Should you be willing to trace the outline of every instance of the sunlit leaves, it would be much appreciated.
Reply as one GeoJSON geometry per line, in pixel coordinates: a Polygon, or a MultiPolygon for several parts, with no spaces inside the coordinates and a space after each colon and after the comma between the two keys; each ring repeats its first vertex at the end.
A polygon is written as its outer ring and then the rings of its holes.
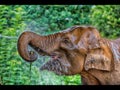
{"type": "MultiPolygon", "coordinates": [[[[23,31],[25,24],[23,21],[23,16],[22,16],[24,12],[23,8],[19,6],[10,5],[10,6],[1,5],[0,8],[0,36],[1,34],[0,41],[0,83],[4,85],[15,85],[28,84],[32,83],[29,76],[30,72],[29,74],[29,65],[25,64],[18,54],[17,51],[17,38],[19,34],[23,31]],[[28,73],[26,73],[27,71],[28,73]]],[[[34,81],[34,85],[36,81],[37,83],[37,79],[35,79],[34,81]]],[[[36,78],[38,78],[37,75],[34,75],[37,77],[33,77],[36,78]]],[[[34,72],[35,71],[31,72],[34,73],[34,72]]]]}
{"type": "Polygon", "coordinates": [[[80,85],[81,83],[81,79],[80,75],[75,75],[73,76],[69,76],[65,77],[64,82],[65,80],[65,84],[72,85],[80,85]]]}
{"type": "Polygon", "coordinates": [[[119,37],[120,35],[120,31],[119,27],[120,28],[119,22],[120,16],[120,12],[119,14],[120,10],[120,6],[118,5],[103,5],[105,6],[101,5],[96,5],[98,6],[94,6],[91,10],[91,13],[93,13],[89,16],[91,17],[90,19],[92,23],[91,24],[97,27],[101,32],[104,37],[113,38],[119,37]]]}
{"type": "Polygon", "coordinates": [[[30,23],[30,27],[28,28],[32,29],[31,28],[38,32],[42,34],[44,34],[44,32],[51,32],[51,33],[56,31],[65,29],[74,25],[83,24],[87,24],[89,23],[88,14],[90,11],[90,7],[92,6],[88,5],[30,5],[32,6],[25,6],[24,8],[26,7],[26,16],[25,14],[27,25],[28,23],[28,27],[30,23]],[[33,22],[32,24],[31,26],[31,22],[33,22]],[[29,9],[29,10],[27,9],[28,7],[29,9]],[[35,20],[35,22],[32,21],[35,20]],[[84,11],[85,9],[85,13],[84,11]],[[45,29],[42,29],[43,28],[45,29]]]}

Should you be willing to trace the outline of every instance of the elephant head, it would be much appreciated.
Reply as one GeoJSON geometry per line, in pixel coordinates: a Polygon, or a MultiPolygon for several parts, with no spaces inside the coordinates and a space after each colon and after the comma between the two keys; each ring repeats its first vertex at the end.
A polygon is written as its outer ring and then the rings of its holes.
{"type": "Polygon", "coordinates": [[[74,26],[72,27],[57,33],[45,36],[42,36],[37,34],[33,32],[27,31],[22,33],[19,38],[18,43],[18,51],[21,57],[25,60],[31,62],[36,60],[37,59],[37,55],[36,53],[32,51],[28,51],[28,45],[30,46],[37,52],[41,55],[46,55],[51,57],[52,58],[39,69],[43,70],[47,70],[52,71],[59,75],[73,75],[78,74],[85,70],[93,69],[104,70],[108,71],[112,69],[111,68],[110,66],[112,57],[111,54],[110,54],[106,52],[110,52],[110,50],[107,44],[108,43],[103,41],[105,40],[102,40],[100,35],[97,29],[93,27],[89,26],[74,26]],[[109,49],[106,49],[107,48],[109,49]]]}

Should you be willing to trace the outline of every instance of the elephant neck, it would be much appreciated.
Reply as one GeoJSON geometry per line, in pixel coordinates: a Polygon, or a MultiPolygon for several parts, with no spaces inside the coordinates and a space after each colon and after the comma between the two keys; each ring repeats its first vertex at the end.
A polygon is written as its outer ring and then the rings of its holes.
{"type": "Polygon", "coordinates": [[[118,68],[120,65],[120,38],[119,38],[115,40],[111,40],[109,43],[110,48],[112,52],[113,57],[113,61],[114,69],[116,70],[120,69],[118,68]]]}
{"type": "Polygon", "coordinates": [[[93,75],[87,71],[84,70],[80,73],[81,77],[82,83],[88,85],[100,85],[100,81],[93,75]]]}
{"type": "Polygon", "coordinates": [[[120,38],[115,40],[110,41],[110,43],[109,44],[114,57],[114,60],[120,62],[120,38]]]}
{"type": "MultiPolygon", "coordinates": [[[[109,52],[106,53],[108,54],[109,53],[110,54],[109,57],[112,56],[111,64],[112,63],[113,63],[111,67],[112,67],[111,70],[115,70],[113,69],[117,70],[118,68],[118,63],[120,63],[120,38],[114,40],[104,39],[105,38],[101,39],[104,40],[104,44],[106,44],[108,46],[109,52]]],[[[104,51],[108,50],[107,49],[106,50],[103,46],[104,51]]]]}

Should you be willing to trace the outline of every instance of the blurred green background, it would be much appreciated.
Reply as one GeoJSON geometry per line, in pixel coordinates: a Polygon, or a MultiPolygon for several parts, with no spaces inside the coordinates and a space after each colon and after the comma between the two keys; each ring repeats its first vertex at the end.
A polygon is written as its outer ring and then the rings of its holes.
{"type": "Polygon", "coordinates": [[[3,85],[80,85],[81,83],[80,75],[68,76],[59,76],[55,74],[52,72],[45,71],[41,71],[39,70],[40,66],[48,60],[48,57],[45,57],[39,56],[39,58],[36,62],[30,63],[24,61],[19,55],[17,51],[17,41],[19,36],[23,31],[28,30],[33,31],[37,33],[42,35],[46,35],[63,30],[70,27],[74,25],[91,25],[97,28],[100,32],[102,36],[110,39],[114,39],[118,37],[120,37],[120,5],[0,5],[0,84],[3,85]]]}

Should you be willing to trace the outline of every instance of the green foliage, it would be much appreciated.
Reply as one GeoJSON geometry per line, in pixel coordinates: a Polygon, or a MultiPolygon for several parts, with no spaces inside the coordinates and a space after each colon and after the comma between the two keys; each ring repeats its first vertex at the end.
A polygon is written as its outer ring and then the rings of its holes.
{"type": "Polygon", "coordinates": [[[27,28],[29,29],[30,28],[31,30],[35,30],[37,32],[44,34],[46,34],[46,32],[50,33],[57,32],[57,31],[65,29],[74,25],[90,24],[89,23],[89,19],[88,14],[90,11],[90,7],[92,6],[86,5],[31,5],[29,6],[24,6],[24,8],[26,11],[26,16],[25,14],[26,19],[26,23],[28,24],[27,28]],[[28,9],[29,7],[29,11],[28,9]]]}
{"type": "Polygon", "coordinates": [[[21,15],[23,15],[23,13],[24,13],[22,8],[18,6],[11,5],[11,6],[0,5],[0,25],[1,25],[0,29],[0,33],[4,34],[2,35],[11,36],[15,36],[19,35],[20,31],[19,29],[24,30],[21,28],[24,28],[25,24],[24,22],[23,24],[23,20],[21,15]]]}
{"type": "Polygon", "coordinates": [[[97,6],[93,6],[91,10],[91,14],[92,13],[90,17],[91,17],[90,19],[93,25],[97,27],[101,32],[104,37],[112,38],[116,38],[116,37],[120,36],[120,24],[119,26],[120,22],[120,5],[108,5],[102,6],[104,5],[99,5],[97,6]]]}
{"type": "Polygon", "coordinates": [[[81,83],[81,79],[80,75],[76,75],[72,76],[69,76],[65,77],[67,76],[64,77],[65,85],[67,84],[68,85],[80,85],[81,83]]]}
{"type": "Polygon", "coordinates": [[[94,26],[100,31],[102,36],[109,38],[116,38],[120,36],[120,7],[119,5],[90,5],[10,5],[8,6],[4,5],[0,5],[0,84],[7,85],[77,85],[81,84],[81,78],[79,75],[69,76],[60,76],[56,75],[52,72],[44,71],[39,71],[39,67],[44,63],[50,59],[46,57],[39,56],[39,58],[36,62],[30,63],[24,61],[19,55],[17,51],[17,41],[19,36],[22,32],[26,30],[30,30],[35,32],[39,34],[49,34],[63,30],[70,27],[74,25],[90,25],[94,26]]]}
{"type": "MultiPolygon", "coordinates": [[[[27,84],[31,84],[32,80],[30,80],[29,74],[30,76],[29,69],[29,63],[25,63],[20,57],[18,54],[17,49],[17,42],[18,36],[23,30],[25,26],[25,22],[24,24],[22,16],[24,13],[24,9],[23,11],[22,7],[16,6],[12,6],[14,5],[9,6],[1,5],[0,8],[0,39],[0,70],[1,84],[8,85],[12,85],[27,84]],[[29,73],[26,73],[27,72],[29,73]]],[[[32,70],[32,74],[36,73],[36,72],[37,67],[33,72],[32,70]]],[[[34,75],[37,77],[36,82],[38,78],[37,75],[39,74],[34,75]]],[[[38,73],[38,70],[37,71],[38,73]]]]}

